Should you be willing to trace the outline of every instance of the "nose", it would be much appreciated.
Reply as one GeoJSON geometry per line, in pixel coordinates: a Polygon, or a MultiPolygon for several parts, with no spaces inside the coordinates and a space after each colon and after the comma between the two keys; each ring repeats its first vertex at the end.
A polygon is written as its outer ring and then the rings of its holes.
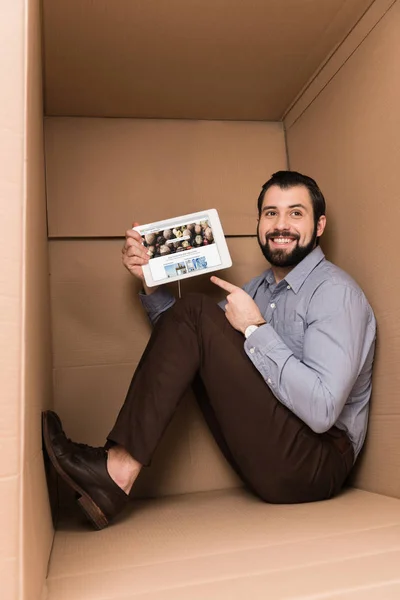
{"type": "Polygon", "coordinates": [[[281,231],[290,229],[289,221],[288,216],[284,213],[280,213],[277,217],[276,223],[275,224],[277,229],[281,231]]]}

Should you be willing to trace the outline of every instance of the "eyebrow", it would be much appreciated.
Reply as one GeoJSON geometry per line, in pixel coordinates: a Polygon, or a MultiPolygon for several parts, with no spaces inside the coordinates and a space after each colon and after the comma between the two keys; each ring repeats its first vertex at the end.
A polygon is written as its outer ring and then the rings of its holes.
{"type": "MultiPolygon", "coordinates": [[[[298,204],[289,205],[288,209],[298,208],[302,208],[307,211],[308,210],[306,206],[300,203],[296,203],[298,204]]],[[[263,207],[262,211],[273,209],[277,209],[278,207],[273,205],[269,205],[264,207],[263,207]]]]}

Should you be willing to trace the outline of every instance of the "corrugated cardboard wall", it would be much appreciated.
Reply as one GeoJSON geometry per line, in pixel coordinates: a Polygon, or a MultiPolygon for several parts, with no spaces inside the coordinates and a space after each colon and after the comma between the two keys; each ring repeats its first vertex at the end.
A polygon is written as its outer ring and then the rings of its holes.
{"type": "MultiPolygon", "coordinates": [[[[63,419],[69,436],[89,443],[102,444],[124,399],[129,382],[150,334],[150,327],[137,298],[138,284],[122,267],[120,254],[123,239],[106,239],[110,236],[123,236],[133,219],[144,222],[213,207],[218,208],[226,234],[245,237],[230,237],[229,244],[235,267],[221,275],[241,285],[266,267],[255,238],[257,196],[261,186],[275,170],[287,167],[282,124],[270,123],[123,120],[117,119],[70,119],[46,118],[46,158],[50,244],[55,406],[63,419]]],[[[238,481],[219,454],[192,399],[188,397],[172,422],[149,470],[144,471],[137,488],[139,494],[152,495],[204,490],[239,485],[238,481]]],[[[206,277],[197,277],[182,284],[182,292],[205,289],[221,298],[206,277]]]]}
{"type": "Polygon", "coordinates": [[[49,233],[50,237],[93,236],[120,236],[129,226],[133,217],[143,223],[214,207],[220,210],[226,234],[254,234],[255,221],[254,200],[261,186],[273,170],[286,163],[282,123],[118,119],[46,118],[46,155],[49,233]]]}
{"type": "Polygon", "coordinates": [[[293,121],[289,113],[287,137],[290,167],[311,174],[320,184],[328,200],[328,230],[322,245],[331,259],[350,273],[363,287],[374,309],[378,322],[378,341],[371,415],[368,440],[355,477],[355,485],[363,489],[400,497],[400,440],[400,406],[399,395],[400,373],[400,306],[398,277],[400,258],[396,228],[400,218],[400,190],[398,177],[400,156],[400,84],[399,77],[400,35],[400,3],[397,0],[358,47],[354,51],[326,87],[322,88],[305,111],[293,121]]]}
{"type": "Polygon", "coordinates": [[[18,577],[20,565],[20,497],[21,475],[21,384],[22,282],[23,254],[22,249],[23,168],[24,154],[23,142],[24,138],[24,2],[19,0],[9,3],[1,3],[0,8],[0,73],[2,89],[0,120],[0,225],[1,229],[0,244],[0,310],[2,330],[0,349],[1,394],[0,399],[0,532],[0,569],[1,593],[3,600],[15,600],[19,594],[18,577]]]}
{"type": "Polygon", "coordinates": [[[52,398],[51,355],[48,249],[47,239],[43,131],[43,121],[41,65],[40,0],[31,0],[28,4],[27,51],[27,72],[26,109],[26,186],[24,275],[24,366],[23,399],[24,403],[21,442],[23,449],[22,469],[23,473],[22,509],[23,545],[23,576],[24,588],[18,598],[22,600],[38,600],[41,596],[53,537],[53,533],[43,464],[41,430],[41,410],[50,407],[52,398]]]}
{"type": "Polygon", "coordinates": [[[46,75],[45,106],[47,116],[65,116],[188,119],[277,120],[308,78],[374,0],[255,0],[219,0],[151,2],[92,0],[43,0],[45,44],[44,63],[46,75]]]}

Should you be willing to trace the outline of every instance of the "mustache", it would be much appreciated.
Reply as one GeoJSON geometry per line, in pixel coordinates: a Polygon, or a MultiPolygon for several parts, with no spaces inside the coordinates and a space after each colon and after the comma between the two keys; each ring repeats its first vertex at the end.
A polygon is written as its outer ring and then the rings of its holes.
{"type": "Polygon", "coordinates": [[[294,234],[287,230],[274,230],[274,231],[267,234],[265,239],[267,240],[279,237],[286,238],[290,238],[294,240],[299,240],[300,238],[299,234],[294,234]]]}

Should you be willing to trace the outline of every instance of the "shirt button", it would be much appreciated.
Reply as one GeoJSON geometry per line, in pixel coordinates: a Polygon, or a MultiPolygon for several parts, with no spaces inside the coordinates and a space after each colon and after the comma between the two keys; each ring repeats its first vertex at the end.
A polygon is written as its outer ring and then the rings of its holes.
{"type": "Polygon", "coordinates": [[[291,286],[289,285],[287,285],[287,289],[291,289],[291,286]]]}
{"type": "Polygon", "coordinates": [[[272,382],[272,381],[269,377],[267,380],[268,385],[269,384],[273,383],[272,382]]]}
{"type": "Polygon", "coordinates": [[[253,346],[252,348],[250,348],[249,352],[252,354],[254,354],[255,350],[253,346]]]}
{"type": "Polygon", "coordinates": [[[274,303],[272,303],[270,304],[271,308],[275,308],[276,306],[276,304],[274,303]]]}

